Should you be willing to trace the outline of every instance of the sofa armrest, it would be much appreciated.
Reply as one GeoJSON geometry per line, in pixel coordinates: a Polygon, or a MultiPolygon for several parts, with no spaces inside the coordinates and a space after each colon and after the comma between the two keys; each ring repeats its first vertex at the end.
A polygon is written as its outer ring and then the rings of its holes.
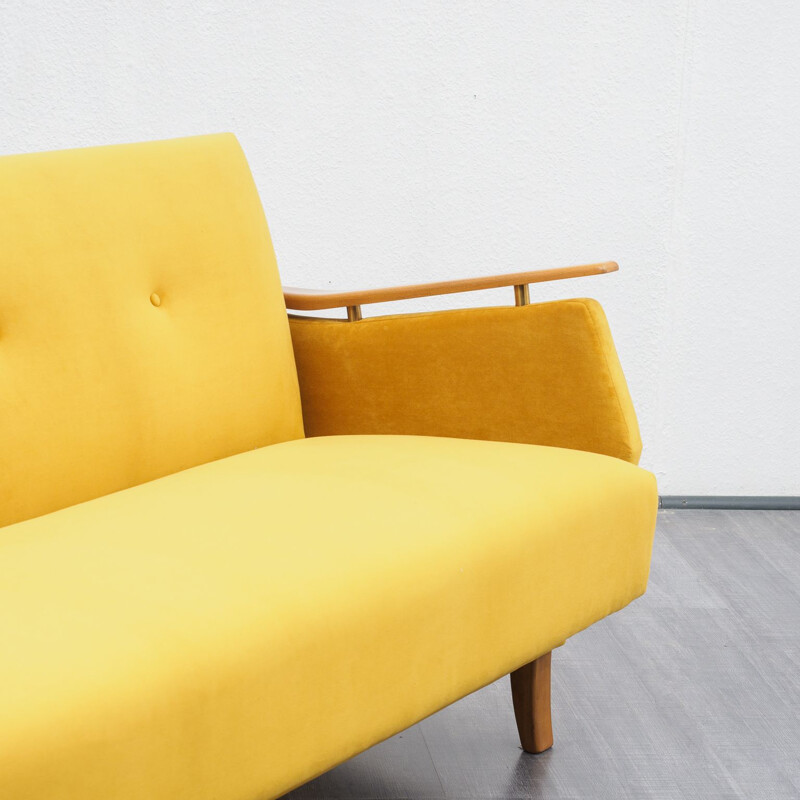
{"type": "Polygon", "coordinates": [[[610,273],[619,270],[617,262],[609,261],[590,264],[435,282],[430,283],[347,291],[332,291],[284,287],[284,296],[287,309],[309,311],[339,308],[347,308],[349,321],[361,319],[360,305],[394,301],[514,286],[516,306],[528,304],[528,284],[610,273]]]}
{"type": "Polygon", "coordinates": [[[603,453],[636,463],[642,448],[633,406],[603,310],[597,302],[586,298],[512,307],[479,308],[367,318],[357,322],[301,317],[289,317],[299,378],[306,434],[310,436],[341,434],[414,434],[541,444],[603,453]]]}

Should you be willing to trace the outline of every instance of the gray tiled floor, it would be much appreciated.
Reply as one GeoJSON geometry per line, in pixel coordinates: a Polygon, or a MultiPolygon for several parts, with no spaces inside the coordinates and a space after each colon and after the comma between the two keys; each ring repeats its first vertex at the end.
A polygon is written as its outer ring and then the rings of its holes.
{"type": "Polygon", "coordinates": [[[393,800],[559,798],[737,798],[777,800],[800,798],[800,512],[692,511],[661,511],[648,594],[626,609],[571,639],[553,655],[553,710],[555,747],[541,756],[525,755],[518,747],[507,678],[485,688],[289,794],[290,800],[393,800]]]}

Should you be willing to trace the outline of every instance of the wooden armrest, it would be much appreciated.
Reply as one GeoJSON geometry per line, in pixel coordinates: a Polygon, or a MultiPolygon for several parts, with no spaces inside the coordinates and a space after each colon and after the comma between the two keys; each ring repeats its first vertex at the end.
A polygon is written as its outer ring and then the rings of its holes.
{"type": "Polygon", "coordinates": [[[527,304],[527,284],[602,274],[617,271],[619,267],[615,261],[599,263],[481,277],[451,280],[404,286],[346,291],[329,291],[284,287],[284,295],[287,309],[309,311],[346,307],[354,310],[364,304],[393,301],[486,289],[514,286],[517,306],[527,304]]]}

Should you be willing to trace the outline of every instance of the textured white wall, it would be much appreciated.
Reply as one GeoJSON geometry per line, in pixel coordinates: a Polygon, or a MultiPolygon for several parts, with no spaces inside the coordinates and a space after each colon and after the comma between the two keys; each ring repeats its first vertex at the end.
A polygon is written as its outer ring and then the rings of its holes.
{"type": "MultiPolygon", "coordinates": [[[[0,0],[0,152],[7,153],[233,130],[243,143],[260,187],[286,284],[351,287],[474,275],[614,258],[623,266],[619,274],[533,289],[534,299],[589,294],[605,304],[640,417],[645,445],[643,464],[657,472],[663,494],[800,494],[800,391],[799,254],[800,7],[792,0],[751,3],[711,0],[493,3],[479,2],[330,3],[266,2],[11,2],[0,0]]],[[[509,301],[510,290],[465,298],[467,303],[509,301]]]]}

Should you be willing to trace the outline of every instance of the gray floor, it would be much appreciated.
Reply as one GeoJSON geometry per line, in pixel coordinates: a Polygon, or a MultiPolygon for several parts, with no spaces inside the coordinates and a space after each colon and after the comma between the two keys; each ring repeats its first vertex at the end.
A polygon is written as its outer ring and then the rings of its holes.
{"type": "Polygon", "coordinates": [[[739,798],[773,800],[800,798],[800,511],[693,511],[679,510],[660,513],[649,591],[646,597],[570,640],[553,655],[553,693],[554,749],[537,757],[524,754],[518,747],[507,678],[487,687],[289,794],[290,800],[332,799],[365,800],[488,798],[739,798]]]}

